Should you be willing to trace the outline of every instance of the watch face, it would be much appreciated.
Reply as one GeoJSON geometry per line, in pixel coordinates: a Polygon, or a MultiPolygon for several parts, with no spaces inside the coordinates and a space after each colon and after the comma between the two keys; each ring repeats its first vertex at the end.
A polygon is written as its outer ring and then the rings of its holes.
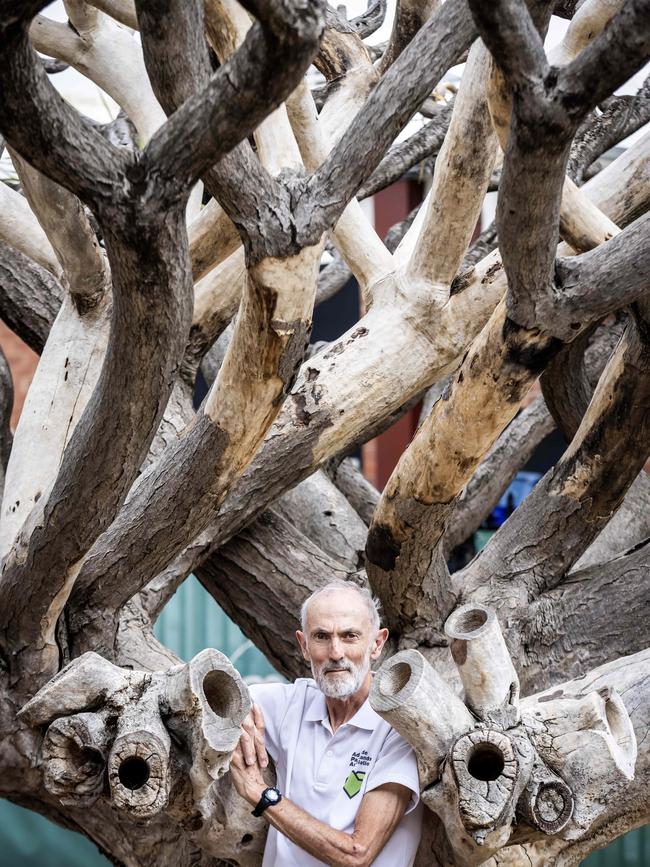
{"type": "Polygon", "coordinates": [[[265,793],[266,799],[270,802],[275,803],[279,800],[280,796],[278,791],[273,788],[269,788],[265,793]]]}

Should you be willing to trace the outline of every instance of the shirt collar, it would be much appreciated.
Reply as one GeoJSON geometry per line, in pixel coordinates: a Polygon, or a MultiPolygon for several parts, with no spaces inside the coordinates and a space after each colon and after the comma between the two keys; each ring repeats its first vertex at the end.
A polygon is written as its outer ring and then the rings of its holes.
{"type": "MultiPolygon", "coordinates": [[[[305,721],[319,721],[326,724],[329,729],[329,718],[326,701],[324,694],[316,687],[304,715],[305,721]]],[[[362,729],[373,731],[381,720],[379,716],[372,708],[368,699],[365,701],[350,720],[344,725],[350,725],[362,729]]]]}

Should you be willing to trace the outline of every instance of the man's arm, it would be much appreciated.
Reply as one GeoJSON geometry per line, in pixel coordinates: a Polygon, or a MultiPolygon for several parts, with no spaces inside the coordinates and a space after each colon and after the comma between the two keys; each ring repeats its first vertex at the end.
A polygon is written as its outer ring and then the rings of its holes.
{"type": "MultiPolygon", "coordinates": [[[[406,810],[411,798],[411,790],[399,783],[386,783],[367,793],[363,798],[358,812],[354,831],[350,834],[336,830],[316,819],[285,797],[280,803],[266,809],[263,815],[279,831],[308,853],[334,867],[369,867],[386,844],[406,810]]],[[[262,771],[257,761],[248,765],[239,745],[231,758],[231,772],[236,789],[252,806],[256,806],[267,786],[262,777],[262,771]]]]}

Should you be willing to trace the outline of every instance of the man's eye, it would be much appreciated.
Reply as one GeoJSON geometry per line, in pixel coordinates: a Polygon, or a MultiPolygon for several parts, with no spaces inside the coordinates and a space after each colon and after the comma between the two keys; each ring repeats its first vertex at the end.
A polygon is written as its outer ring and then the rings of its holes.
{"type": "Polygon", "coordinates": [[[358,638],[358,634],[354,633],[347,633],[345,636],[346,640],[355,640],[358,638]]]}

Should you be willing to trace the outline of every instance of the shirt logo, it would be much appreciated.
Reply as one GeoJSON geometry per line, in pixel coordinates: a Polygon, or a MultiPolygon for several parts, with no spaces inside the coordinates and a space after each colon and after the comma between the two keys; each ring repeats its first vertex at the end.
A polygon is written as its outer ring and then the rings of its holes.
{"type": "Polygon", "coordinates": [[[366,772],[364,771],[352,771],[348,776],[344,784],[343,790],[350,799],[354,797],[360,792],[366,772]]]}
{"type": "Polygon", "coordinates": [[[365,749],[357,752],[353,752],[349,764],[350,767],[357,767],[355,766],[367,767],[371,764],[372,760],[367,751],[365,749]]]}

